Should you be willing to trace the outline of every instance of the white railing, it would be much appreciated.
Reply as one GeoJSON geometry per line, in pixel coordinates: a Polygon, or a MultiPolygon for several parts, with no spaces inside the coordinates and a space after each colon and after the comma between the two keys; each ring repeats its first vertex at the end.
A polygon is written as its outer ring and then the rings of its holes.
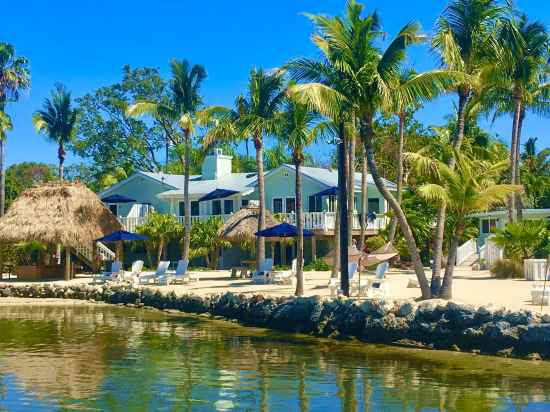
{"type": "MultiPolygon", "coordinates": [[[[116,254],[112,251],[105,245],[100,242],[96,242],[97,250],[101,261],[107,261],[114,260],[116,254]]],[[[93,262],[93,243],[88,245],[81,245],[75,248],[75,251],[82,256],[86,258],[89,262],[93,262]]]]}
{"type": "Polygon", "coordinates": [[[455,266],[459,266],[464,263],[473,256],[477,254],[477,243],[475,239],[470,239],[459,247],[458,246],[456,257],[456,261],[455,266]]]}
{"type": "Polygon", "coordinates": [[[485,239],[485,243],[480,249],[480,258],[485,261],[485,266],[489,268],[494,265],[497,261],[502,260],[504,255],[503,250],[491,241],[491,236],[485,239]]]}
{"type": "Polygon", "coordinates": [[[545,276],[548,280],[548,261],[545,259],[524,259],[524,276],[526,280],[534,281],[539,280],[545,280],[545,276]]]}

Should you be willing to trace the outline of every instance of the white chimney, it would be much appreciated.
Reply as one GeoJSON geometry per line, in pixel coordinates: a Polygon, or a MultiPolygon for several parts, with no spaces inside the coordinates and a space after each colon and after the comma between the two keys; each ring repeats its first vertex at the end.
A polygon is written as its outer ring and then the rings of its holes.
{"type": "Polygon", "coordinates": [[[209,154],[205,158],[203,162],[201,170],[202,172],[202,180],[214,180],[232,173],[232,165],[231,167],[232,156],[223,155],[222,149],[216,148],[209,154]]]}

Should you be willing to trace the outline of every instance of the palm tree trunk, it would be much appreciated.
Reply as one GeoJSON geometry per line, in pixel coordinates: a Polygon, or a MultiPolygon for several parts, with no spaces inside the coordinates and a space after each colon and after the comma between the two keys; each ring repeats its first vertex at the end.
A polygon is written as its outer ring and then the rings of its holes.
{"type": "MultiPolygon", "coordinates": [[[[511,174],[511,184],[515,184],[518,178],[518,168],[519,160],[517,157],[519,150],[519,142],[518,142],[520,122],[522,107],[522,102],[520,93],[516,90],[514,97],[514,103],[515,109],[514,113],[511,146],[510,166],[511,174]]],[[[515,222],[517,219],[517,211],[516,198],[515,194],[511,194],[508,199],[508,218],[509,222],[515,222]]]]}
{"type": "MultiPolygon", "coordinates": [[[[521,172],[520,163],[521,155],[520,157],[521,142],[522,128],[525,117],[525,108],[522,106],[518,127],[518,135],[516,149],[516,179],[514,184],[519,185],[521,184],[521,172]]],[[[523,204],[522,200],[521,193],[516,193],[517,220],[522,222],[523,218],[523,204]]]]}
{"type": "Polygon", "coordinates": [[[64,169],[65,153],[64,146],[62,142],[60,142],[59,145],[58,150],[59,170],[59,178],[62,183],[64,179],[64,169]]]}
{"type": "MultiPolygon", "coordinates": [[[[263,143],[260,136],[255,136],[254,143],[256,151],[256,159],[258,179],[259,210],[258,223],[258,231],[263,230],[265,226],[265,194],[264,175],[263,152],[263,143]]],[[[265,259],[265,238],[259,236],[257,237],[256,252],[256,267],[259,271],[261,262],[265,259]]]]}
{"type": "Polygon", "coordinates": [[[348,229],[348,245],[353,245],[353,232],[355,193],[355,166],[356,135],[355,128],[355,116],[353,116],[351,122],[352,130],[351,134],[348,138],[349,142],[347,155],[348,159],[348,166],[346,171],[347,175],[348,201],[347,207],[348,209],[347,219],[348,229]]]}
{"type": "MultiPolygon", "coordinates": [[[[397,197],[397,201],[401,206],[402,199],[403,177],[403,158],[404,144],[405,122],[406,118],[403,112],[399,114],[399,136],[398,149],[396,158],[397,168],[397,191],[396,195],[397,197]]],[[[390,225],[388,237],[389,242],[393,244],[397,229],[397,219],[394,215],[391,220],[390,225]]]]}
{"type": "MultiPolygon", "coordinates": [[[[433,265],[432,269],[431,290],[434,295],[438,295],[441,285],[441,269],[443,254],[443,248],[446,213],[446,205],[442,204],[438,209],[437,218],[436,231],[435,229],[433,252],[433,265]]],[[[453,148],[458,151],[461,147],[464,138],[465,126],[466,106],[469,99],[469,92],[459,91],[458,119],[457,134],[453,144],[453,148]]],[[[454,156],[450,160],[449,165],[453,170],[455,166],[455,160],[454,156]]]]}
{"type": "Polygon", "coordinates": [[[162,258],[163,251],[164,247],[164,239],[160,238],[159,243],[157,251],[157,265],[159,264],[162,258]]]}
{"type": "Polygon", "coordinates": [[[368,186],[367,184],[368,170],[365,147],[363,147],[362,169],[361,178],[361,203],[360,226],[360,236],[359,249],[364,251],[366,234],[367,224],[368,202],[368,186]]]}
{"type": "Polygon", "coordinates": [[[439,297],[443,299],[452,299],[452,288],[454,268],[456,263],[457,251],[459,244],[460,239],[464,230],[463,227],[464,226],[461,220],[459,220],[452,240],[450,248],[446,265],[445,274],[442,285],[440,290],[439,297]]]}
{"type": "Polygon", "coordinates": [[[346,165],[348,159],[346,155],[345,124],[342,121],[339,126],[339,134],[340,140],[338,144],[338,199],[340,219],[340,250],[336,252],[340,254],[340,260],[341,288],[344,295],[349,297],[349,284],[348,261],[348,229],[348,208],[347,199],[348,193],[347,186],[346,165]]]}
{"type": "Polygon", "coordinates": [[[409,252],[411,256],[417,278],[420,286],[423,299],[429,299],[431,296],[430,286],[424,272],[424,269],[411,228],[398,202],[386,187],[379,174],[374,155],[373,141],[374,133],[372,126],[372,115],[367,114],[365,121],[365,131],[366,135],[363,140],[365,145],[369,169],[377,188],[392,209],[397,218],[408,246],[409,252]]]}
{"type": "Polygon", "coordinates": [[[297,260],[296,271],[296,278],[297,280],[295,294],[297,296],[302,296],[304,292],[303,260],[304,245],[303,226],[302,199],[302,182],[300,168],[301,160],[295,155],[295,190],[296,212],[297,243],[297,252],[296,256],[297,260]]]}
{"type": "Polygon", "coordinates": [[[337,200],[336,205],[335,216],[334,239],[334,252],[332,270],[331,274],[331,278],[338,279],[338,274],[340,267],[340,246],[341,242],[340,241],[341,237],[340,224],[340,212],[339,203],[337,200]]]}
{"type": "Polygon", "coordinates": [[[5,141],[2,139],[0,139],[0,216],[3,216],[5,212],[5,175],[4,164],[5,156],[4,158],[5,146],[5,141]]]}
{"type": "Polygon", "coordinates": [[[191,149],[190,144],[190,130],[186,129],[184,132],[184,199],[184,234],[183,243],[182,260],[189,262],[190,237],[191,227],[191,206],[189,198],[190,163],[190,153],[191,149]]]}

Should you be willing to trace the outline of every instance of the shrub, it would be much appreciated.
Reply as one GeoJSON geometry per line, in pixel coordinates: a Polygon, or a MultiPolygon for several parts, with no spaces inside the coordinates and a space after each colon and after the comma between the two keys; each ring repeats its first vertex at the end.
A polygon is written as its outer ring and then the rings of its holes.
{"type": "Polygon", "coordinates": [[[382,247],[386,244],[386,240],[381,236],[374,236],[372,237],[368,237],[365,242],[367,248],[369,252],[371,252],[382,247]]]}
{"type": "Polygon", "coordinates": [[[515,261],[507,259],[496,261],[496,263],[490,268],[490,273],[498,279],[523,278],[523,266],[519,263],[515,261]]]}
{"type": "Polygon", "coordinates": [[[318,258],[304,266],[304,270],[307,271],[325,271],[330,270],[330,266],[323,260],[318,258]]]}
{"type": "Polygon", "coordinates": [[[524,220],[520,222],[507,224],[504,229],[498,229],[492,240],[495,244],[503,248],[506,256],[518,262],[522,262],[522,260],[532,258],[539,247],[548,237],[547,223],[543,220],[524,220]]]}

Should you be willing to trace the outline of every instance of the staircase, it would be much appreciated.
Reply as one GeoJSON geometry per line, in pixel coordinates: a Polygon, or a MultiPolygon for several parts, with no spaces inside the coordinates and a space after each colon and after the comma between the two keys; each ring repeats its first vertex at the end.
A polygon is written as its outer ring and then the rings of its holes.
{"type": "MultiPolygon", "coordinates": [[[[75,248],[74,249],[75,254],[78,259],[89,268],[92,269],[94,268],[94,247],[93,243],[86,245],[82,245],[75,248]]],[[[101,262],[106,261],[111,261],[115,259],[116,254],[107,247],[107,246],[100,242],[96,242],[97,251],[101,262]]]]}

